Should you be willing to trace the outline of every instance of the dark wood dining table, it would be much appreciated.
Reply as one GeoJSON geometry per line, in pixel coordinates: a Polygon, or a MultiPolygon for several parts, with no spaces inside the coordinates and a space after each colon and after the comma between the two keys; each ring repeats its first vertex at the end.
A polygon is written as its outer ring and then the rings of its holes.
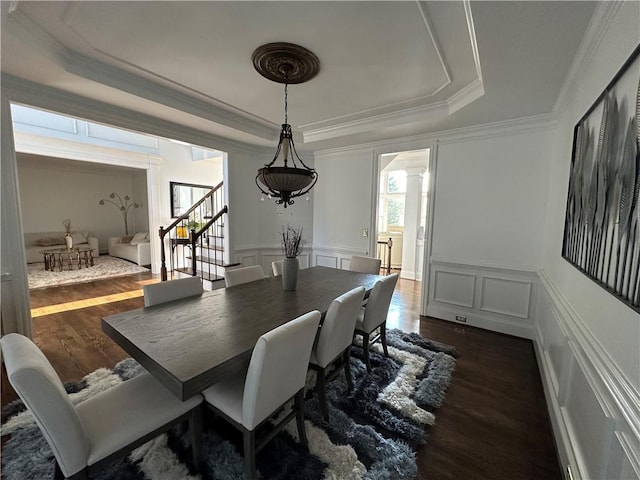
{"type": "Polygon", "coordinates": [[[108,316],[102,319],[102,330],[179,398],[186,399],[204,390],[212,384],[238,372],[247,364],[255,344],[261,335],[309,311],[318,310],[324,314],[335,298],[355,287],[364,286],[368,293],[380,276],[318,266],[299,270],[296,291],[283,291],[281,277],[272,277],[228,288],[205,292],[201,295],[108,316]]]}

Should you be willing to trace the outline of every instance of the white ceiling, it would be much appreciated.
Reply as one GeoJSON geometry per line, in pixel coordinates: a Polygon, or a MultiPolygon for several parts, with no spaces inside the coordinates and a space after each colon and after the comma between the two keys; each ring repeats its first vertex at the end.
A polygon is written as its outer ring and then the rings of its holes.
{"type": "Polygon", "coordinates": [[[424,2],[402,1],[380,2],[232,2],[128,2],[38,2],[2,2],[2,69],[3,73],[168,120],[228,138],[258,145],[272,145],[283,120],[283,86],[266,80],[253,69],[251,54],[261,44],[277,41],[297,43],[313,51],[320,59],[320,73],[310,82],[289,87],[289,121],[300,136],[298,148],[316,150],[550,113],[597,3],[591,2],[489,2],[471,1],[424,2]]]}

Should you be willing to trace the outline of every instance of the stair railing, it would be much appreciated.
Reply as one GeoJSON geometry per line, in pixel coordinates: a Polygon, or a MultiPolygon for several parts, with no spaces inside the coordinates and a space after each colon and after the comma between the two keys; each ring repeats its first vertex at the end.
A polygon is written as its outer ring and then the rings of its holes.
{"type": "MultiPolygon", "coordinates": [[[[197,257],[198,251],[196,247],[206,245],[201,239],[213,237],[216,244],[216,250],[222,251],[221,247],[222,241],[224,224],[221,217],[229,210],[223,204],[223,182],[222,181],[207,193],[183,214],[174,221],[166,228],[160,226],[159,231],[160,242],[161,280],[165,282],[168,278],[167,257],[167,242],[170,248],[169,259],[172,275],[177,271],[195,276],[197,275],[197,257]],[[185,247],[190,249],[190,257],[186,256],[185,247]],[[182,258],[179,254],[178,250],[182,250],[182,258]]],[[[222,257],[218,263],[223,264],[222,257]]],[[[209,245],[209,239],[205,243],[209,245]]]]}
{"type": "Polygon", "coordinates": [[[386,270],[386,274],[389,275],[391,271],[391,254],[393,243],[392,237],[385,241],[378,241],[377,244],[378,245],[377,256],[381,261],[383,270],[386,270]]]}

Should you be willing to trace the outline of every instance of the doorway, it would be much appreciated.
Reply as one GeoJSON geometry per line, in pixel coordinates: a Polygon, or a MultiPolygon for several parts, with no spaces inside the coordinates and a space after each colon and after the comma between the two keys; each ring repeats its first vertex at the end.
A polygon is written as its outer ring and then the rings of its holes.
{"type": "MultiPolygon", "coordinates": [[[[422,283],[425,273],[424,269],[428,235],[430,173],[429,169],[431,149],[423,149],[384,154],[379,156],[378,166],[375,225],[375,238],[378,245],[391,244],[390,258],[382,261],[390,260],[390,271],[398,274],[403,283],[422,283]]],[[[421,285],[415,285],[414,291],[425,293],[421,285]]]]}

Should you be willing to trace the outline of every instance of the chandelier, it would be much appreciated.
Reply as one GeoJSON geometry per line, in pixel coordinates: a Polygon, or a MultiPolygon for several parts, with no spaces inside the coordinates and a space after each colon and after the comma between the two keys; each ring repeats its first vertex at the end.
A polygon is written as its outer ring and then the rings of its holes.
{"type": "Polygon", "coordinates": [[[294,204],[294,198],[308,194],[317,181],[318,175],[315,169],[309,168],[302,160],[296,151],[292,133],[291,126],[288,122],[288,85],[303,83],[314,77],[319,72],[319,61],[315,54],[303,47],[293,44],[280,42],[266,44],[259,47],[252,53],[252,59],[255,69],[264,77],[275,82],[284,83],[284,122],[281,126],[279,140],[273,160],[258,170],[255,180],[257,186],[263,195],[276,199],[276,203],[285,207],[294,204]],[[275,166],[276,162],[281,155],[283,160],[283,166],[275,166]]]}

